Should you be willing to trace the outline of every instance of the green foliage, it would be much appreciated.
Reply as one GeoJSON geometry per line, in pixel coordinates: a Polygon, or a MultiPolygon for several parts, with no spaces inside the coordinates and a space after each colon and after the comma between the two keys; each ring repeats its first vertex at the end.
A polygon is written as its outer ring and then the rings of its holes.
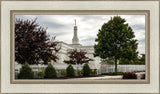
{"type": "Polygon", "coordinates": [[[91,70],[91,75],[97,75],[97,69],[91,69],[90,72],[91,70]]]}
{"type": "Polygon", "coordinates": [[[133,60],[130,60],[122,58],[119,60],[119,64],[131,64],[136,65],[134,64],[143,65],[145,64],[145,54],[142,54],[141,58],[140,56],[133,60]]]}
{"type": "Polygon", "coordinates": [[[144,65],[145,63],[145,62],[137,60],[133,63],[139,65],[144,65]]]}
{"type": "Polygon", "coordinates": [[[118,73],[112,72],[108,72],[110,73],[103,73],[100,75],[123,75],[125,73],[123,72],[116,72],[118,73]]]}
{"type": "Polygon", "coordinates": [[[61,72],[61,76],[65,77],[67,75],[67,71],[65,70],[61,70],[60,74],[61,72]]]}
{"type": "Polygon", "coordinates": [[[78,74],[79,76],[83,76],[83,70],[78,70],[78,74]]]}
{"type": "Polygon", "coordinates": [[[145,63],[145,54],[140,54],[143,56],[141,57],[140,57],[139,61],[143,62],[144,65],[145,63]]]}
{"type": "Polygon", "coordinates": [[[104,59],[101,59],[101,64],[111,64],[111,65],[115,63],[114,59],[112,58],[108,58],[104,59]]]}
{"type": "Polygon", "coordinates": [[[130,60],[131,60],[137,57],[138,53],[137,51],[137,47],[138,45],[137,40],[134,39],[135,36],[133,31],[131,27],[127,24],[125,19],[123,19],[119,16],[114,16],[116,17],[111,18],[108,22],[103,24],[97,35],[97,38],[94,40],[98,43],[94,45],[94,47],[95,51],[94,56],[99,56],[103,59],[109,58],[113,58],[114,60],[115,68],[115,72],[117,72],[117,63],[120,58],[124,58],[130,60]]]}
{"type": "Polygon", "coordinates": [[[119,60],[119,64],[134,64],[133,60],[130,60],[122,58],[119,60]]]}
{"type": "Polygon", "coordinates": [[[72,65],[71,64],[67,67],[66,72],[67,70],[67,77],[74,77],[75,75],[75,71],[72,65]]]}
{"type": "Polygon", "coordinates": [[[44,78],[56,78],[57,76],[57,74],[55,68],[50,64],[49,63],[44,72],[45,74],[44,78]]]}
{"type": "Polygon", "coordinates": [[[44,78],[44,74],[45,75],[43,71],[39,71],[38,74],[39,79],[40,78],[44,78]]]}
{"type": "Polygon", "coordinates": [[[18,79],[33,79],[34,77],[34,73],[30,67],[27,63],[25,63],[20,70],[20,73],[18,75],[18,79]]]}
{"type": "Polygon", "coordinates": [[[88,64],[86,64],[88,63],[84,64],[83,69],[83,76],[90,76],[90,68],[88,64]]]}

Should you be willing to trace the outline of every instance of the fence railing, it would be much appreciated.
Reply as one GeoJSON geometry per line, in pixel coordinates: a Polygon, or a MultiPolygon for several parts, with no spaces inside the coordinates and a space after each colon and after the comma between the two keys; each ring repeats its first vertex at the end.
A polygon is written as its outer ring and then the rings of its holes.
{"type": "MultiPolygon", "coordinates": [[[[145,71],[145,65],[117,65],[117,71],[120,72],[127,72],[140,71],[145,71]]],[[[98,74],[104,73],[115,72],[115,65],[101,65],[100,69],[98,70],[98,74]]]]}
{"type": "MultiPolygon", "coordinates": [[[[126,72],[141,71],[145,71],[145,65],[117,65],[117,71],[120,72],[126,72]]],[[[98,70],[98,74],[107,73],[111,72],[115,72],[115,65],[100,65],[102,66],[98,69],[96,70],[98,70]]],[[[32,65],[30,66],[34,72],[39,72],[37,71],[43,70],[48,66],[46,65],[32,65]]],[[[67,64],[65,65],[53,65],[57,71],[58,70],[66,69],[68,65],[67,64]]],[[[76,70],[82,70],[83,66],[84,65],[73,65],[73,68],[76,70]]],[[[21,65],[17,66],[15,66],[15,72],[19,72],[21,67],[21,65]]]]}

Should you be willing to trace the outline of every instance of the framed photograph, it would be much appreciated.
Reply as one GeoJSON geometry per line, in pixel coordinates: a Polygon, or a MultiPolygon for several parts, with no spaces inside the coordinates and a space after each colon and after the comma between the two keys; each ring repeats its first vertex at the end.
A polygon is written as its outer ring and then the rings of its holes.
{"type": "Polygon", "coordinates": [[[106,0],[97,1],[93,0],[84,1],[54,0],[45,1],[41,0],[25,1],[7,1],[1,1],[1,34],[0,32],[1,40],[1,46],[0,81],[0,94],[13,93],[24,93],[31,94],[36,93],[40,94],[75,93],[86,93],[125,94],[132,94],[130,93],[139,94],[159,94],[160,92],[159,86],[160,82],[159,69],[159,26],[159,1],[155,0],[123,1],[119,0],[114,1],[106,0]]]}

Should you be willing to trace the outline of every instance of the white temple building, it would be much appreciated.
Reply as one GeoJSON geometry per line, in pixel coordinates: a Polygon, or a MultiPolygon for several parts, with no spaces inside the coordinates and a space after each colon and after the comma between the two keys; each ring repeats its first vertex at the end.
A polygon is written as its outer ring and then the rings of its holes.
{"type": "MultiPolygon", "coordinates": [[[[59,42],[57,46],[60,46],[61,48],[58,53],[56,53],[59,59],[56,62],[52,61],[50,62],[55,68],[56,69],[58,70],[65,69],[67,68],[68,64],[64,63],[64,60],[69,60],[69,58],[67,52],[71,50],[72,49],[77,49],[79,51],[81,50],[87,52],[86,56],[90,58],[91,59],[93,59],[93,61],[89,61],[89,65],[91,69],[100,69],[100,57],[94,57],[93,52],[94,54],[94,47],[92,46],[84,46],[79,43],[78,34],[77,36],[78,30],[78,29],[76,25],[76,19],[75,21],[75,25],[73,31],[73,35],[72,44],[68,44],[62,41],[59,42]]],[[[46,67],[48,66],[46,65],[38,64],[40,65],[30,65],[30,66],[33,70],[34,71],[38,71],[45,68],[46,67]]],[[[15,71],[19,72],[19,71],[21,67],[21,65],[17,63],[15,63],[15,71]]],[[[73,65],[74,69],[78,69],[78,70],[82,69],[83,65],[73,65]]],[[[51,42],[53,41],[51,38],[51,42]]]]}
{"type": "MultiPolygon", "coordinates": [[[[77,49],[79,51],[81,50],[87,52],[86,56],[92,59],[93,59],[93,61],[89,61],[89,65],[91,69],[99,69],[100,67],[100,57],[94,57],[93,52],[94,54],[94,47],[92,46],[84,46],[79,43],[78,34],[78,27],[76,25],[76,19],[75,21],[75,25],[73,31],[73,33],[72,44],[68,44],[61,41],[59,44],[59,45],[61,48],[57,55],[58,55],[59,59],[59,60],[56,61],[58,62],[52,62],[52,63],[56,69],[65,69],[68,65],[64,63],[64,60],[68,60],[69,59],[68,56],[67,52],[72,49],[77,49]]],[[[75,65],[75,67],[83,68],[82,67],[82,65],[75,65]]]]}
{"type": "MultiPolygon", "coordinates": [[[[50,62],[54,67],[57,71],[64,69],[66,69],[68,66],[68,64],[64,63],[64,60],[69,60],[68,54],[68,50],[69,51],[73,49],[77,49],[78,51],[81,50],[87,52],[86,56],[92,59],[93,59],[93,61],[89,61],[89,65],[91,69],[95,69],[99,70],[97,71],[98,73],[97,74],[112,72],[114,72],[115,66],[113,65],[104,65],[100,63],[101,61],[100,57],[94,57],[94,47],[92,46],[83,46],[83,45],[79,43],[78,34],[78,27],[76,26],[76,22],[75,20],[75,25],[73,31],[73,35],[72,44],[68,44],[62,41],[59,42],[57,46],[60,46],[61,48],[58,53],[55,54],[57,55],[59,59],[56,62],[52,61],[50,62]]],[[[140,71],[145,70],[145,65],[118,65],[118,72],[129,72],[133,71],[137,70],[135,71],[140,71]]],[[[47,66],[48,65],[39,64],[37,65],[30,65],[30,67],[34,70],[32,71],[37,72],[46,68],[47,66]]],[[[21,66],[22,65],[15,62],[15,71],[16,73],[20,71],[21,66]]],[[[74,69],[77,70],[81,70],[83,67],[83,65],[73,65],[74,69]]],[[[50,41],[52,42],[53,40],[51,39],[50,41]]]]}

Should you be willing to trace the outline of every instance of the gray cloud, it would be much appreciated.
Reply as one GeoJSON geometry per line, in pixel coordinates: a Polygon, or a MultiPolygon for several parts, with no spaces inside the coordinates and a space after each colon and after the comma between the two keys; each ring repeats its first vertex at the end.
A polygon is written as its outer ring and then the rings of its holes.
{"type": "Polygon", "coordinates": [[[131,25],[131,27],[135,30],[145,30],[145,25],[143,24],[134,24],[136,25],[131,25]]]}
{"type": "Polygon", "coordinates": [[[56,22],[50,21],[40,21],[43,22],[43,25],[49,28],[64,28],[66,26],[64,25],[56,22]]]}
{"type": "MultiPolygon", "coordinates": [[[[18,18],[26,20],[26,19],[33,20],[37,17],[37,23],[43,27],[48,27],[47,32],[50,36],[51,37],[56,36],[56,39],[60,41],[63,41],[70,44],[72,41],[73,33],[74,19],[77,19],[78,32],[78,36],[81,44],[87,46],[96,44],[95,43],[95,38],[98,32],[98,29],[100,29],[102,25],[108,21],[111,17],[116,16],[114,15],[17,15],[14,17],[18,18]]],[[[139,45],[138,46],[138,50],[140,53],[144,53],[145,45],[145,16],[143,15],[118,15],[126,19],[126,23],[130,23],[128,24],[132,27],[136,37],[135,37],[138,41],[139,45]]]]}
{"type": "Polygon", "coordinates": [[[143,40],[138,40],[138,43],[143,44],[145,44],[145,39],[141,39],[143,40]]]}
{"type": "Polygon", "coordinates": [[[82,41],[86,41],[84,42],[89,41],[94,41],[96,39],[94,38],[90,37],[92,38],[87,38],[80,40],[82,41]]]}

